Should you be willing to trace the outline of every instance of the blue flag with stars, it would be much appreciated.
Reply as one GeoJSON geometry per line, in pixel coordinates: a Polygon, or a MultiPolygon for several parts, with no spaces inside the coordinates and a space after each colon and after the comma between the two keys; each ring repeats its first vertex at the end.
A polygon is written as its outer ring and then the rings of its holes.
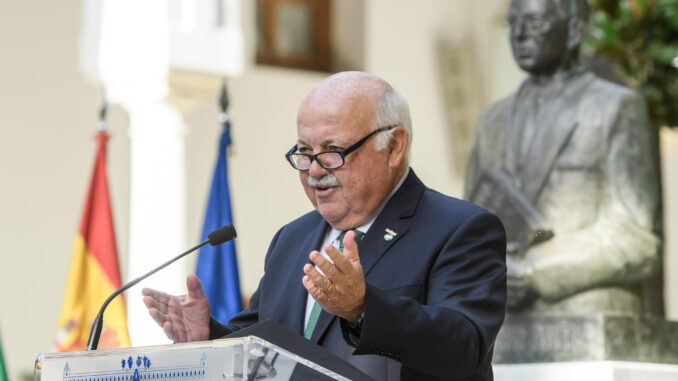
{"type": "MultiPolygon", "coordinates": [[[[209,301],[211,313],[214,318],[223,323],[227,323],[234,315],[241,311],[242,307],[236,253],[234,241],[230,241],[217,246],[205,245],[199,251],[196,273],[201,282],[206,295],[209,301]]],[[[214,173],[205,215],[202,237],[201,241],[207,240],[207,235],[212,231],[222,226],[232,223],[232,216],[228,183],[227,148],[231,144],[229,123],[227,119],[223,124],[223,128],[220,140],[218,157],[214,173]]]]}

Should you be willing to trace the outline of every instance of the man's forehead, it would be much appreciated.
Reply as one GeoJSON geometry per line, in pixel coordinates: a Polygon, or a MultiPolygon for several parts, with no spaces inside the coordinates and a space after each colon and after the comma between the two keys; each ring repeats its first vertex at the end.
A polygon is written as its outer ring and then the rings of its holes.
{"type": "Polygon", "coordinates": [[[342,114],[350,114],[355,116],[356,112],[372,112],[377,101],[384,88],[389,85],[384,81],[377,77],[363,73],[339,73],[322,82],[309,92],[300,105],[299,111],[319,110],[323,113],[328,112],[342,114]]]}
{"type": "Polygon", "coordinates": [[[334,137],[331,137],[323,139],[318,142],[312,141],[314,139],[305,139],[301,137],[299,137],[297,141],[297,145],[304,146],[314,146],[312,145],[326,146],[339,144],[343,144],[343,139],[339,139],[334,137]]]}
{"type": "Polygon", "coordinates": [[[300,109],[297,120],[297,132],[299,141],[316,144],[321,142],[342,143],[352,140],[356,136],[369,132],[376,114],[374,106],[369,102],[352,101],[309,104],[300,109]]]}
{"type": "Polygon", "coordinates": [[[316,146],[344,145],[352,142],[356,138],[352,136],[354,131],[347,128],[322,126],[306,126],[298,129],[297,145],[316,146]]]}

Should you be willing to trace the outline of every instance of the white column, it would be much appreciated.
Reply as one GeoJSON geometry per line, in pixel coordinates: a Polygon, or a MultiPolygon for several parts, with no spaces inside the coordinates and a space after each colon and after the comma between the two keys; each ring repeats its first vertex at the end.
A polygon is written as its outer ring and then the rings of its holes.
{"type": "MultiPolygon", "coordinates": [[[[150,99],[143,103],[123,104],[130,114],[131,161],[130,220],[128,280],[134,279],[182,252],[185,245],[185,193],[184,170],[184,144],[182,134],[182,122],[179,113],[167,104],[157,99],[150,99]]],[[[186,275],[184,268],[180,263],[176,263],[155,274],[126,295],[129,328],[132,345],[137,346],[170,342],[148,314],[140,293],[142,287],[150,287],[174,294],[185,294],[184,280],[186,275]]]]}
{"type": "MultiPolygon", "coordinates": [[[[126,281],[132,280],[180,253],[185,248],[185,197],[183,125],[180,114],[164,101],[167,94],[167,78],[169,58],[169,33],[167,3],[163,0],[83,0],[83,27],[81,37],[81,63],[84,72],[104,86],[109,102],[120,104],[129,114],[130,122],[129,135],[131,142],[130,215],[129,255],[126,281]]],[[[170,342],[148,314],[141,298],[141,287],[151,287],[172,293],[184,293],[185,269],[179,264],[174,264],[125,293],[132,346],[166,343],[170,342]]]]}

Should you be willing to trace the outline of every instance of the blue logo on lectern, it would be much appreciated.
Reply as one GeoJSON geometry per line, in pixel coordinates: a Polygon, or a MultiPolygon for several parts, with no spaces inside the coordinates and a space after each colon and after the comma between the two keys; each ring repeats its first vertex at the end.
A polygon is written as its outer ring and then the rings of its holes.
{"type": "Polygon", "coordinates": [[[119,370],[102,370],[79,373],[66,363],[64,368],[63,377],[63,381],[141,381],[150,380],[154,381],[167,380],[196,381],[206,381],[206,355],[204,352],[199,363],[192,365],[178,365],[174,363],[169,366],[162,366],[151,369],[151,359],[147,356],[137,356],[135,361],[132,356],[114,361],[119,361],[120,366],[119,370]]]}

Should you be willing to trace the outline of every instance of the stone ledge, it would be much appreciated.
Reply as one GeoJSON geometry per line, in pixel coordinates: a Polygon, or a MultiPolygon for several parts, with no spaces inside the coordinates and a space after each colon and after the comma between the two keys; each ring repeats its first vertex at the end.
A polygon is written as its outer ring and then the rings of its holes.
{"type": "Polygon", "coordinates": [[[570,381],[574,380],[581,381],[636,381],[640,380],[663,381],[674,381],[678,379],[678,365],[630,362],[604,361],[588,361],[582,362],[541,363],[521,364],[509,364],[493,365],[494,376],[496,381],[570,381]]]}
{"type": "Polygon", "coordinates": [[[599,315],[589,316],[529,316],[509,315],[506,320],[497,338],[494,353],[494,364],[503,364],[580,361],[628,361],[673,364],[678,364],[678,322],[669,321],[655,317],[636,317],[599,315]]]}

